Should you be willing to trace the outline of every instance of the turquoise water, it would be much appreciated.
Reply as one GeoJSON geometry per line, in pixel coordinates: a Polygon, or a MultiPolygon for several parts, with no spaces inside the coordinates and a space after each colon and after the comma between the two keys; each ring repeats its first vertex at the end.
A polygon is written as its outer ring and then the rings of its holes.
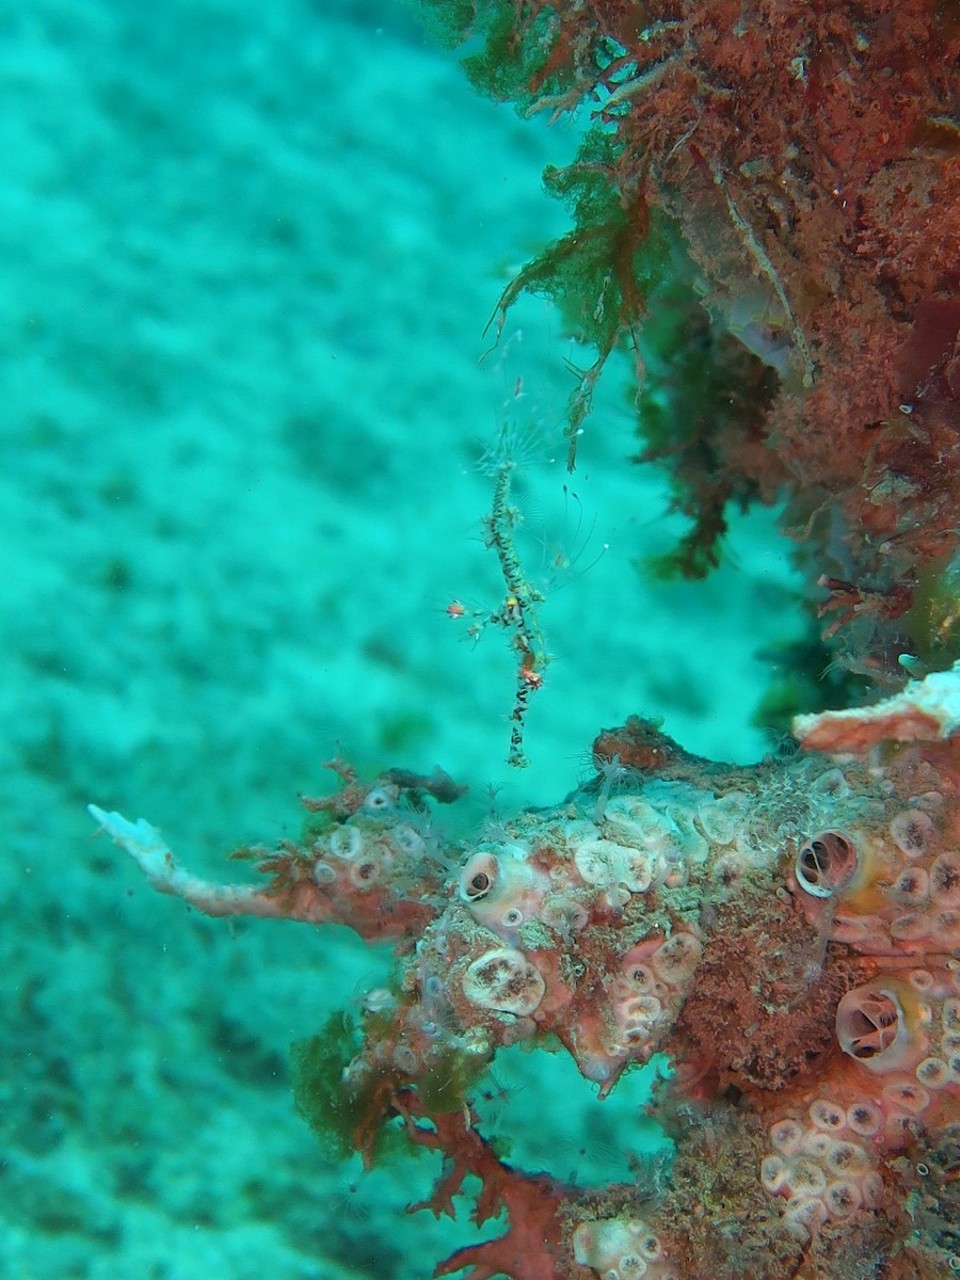
{"type": "MultiPolygon", "coordinates": [[[[564,214],[540,192],[539,171],[573,155],[574,133],[478,100],[450,57],[425,45],[412,8],[391,4],[174,0],[156,9],[116,0],[5,0],[0,15],[0,257],[3,627],[3,1001],[0,1275],[29,1278],[369,1277],[417,1280],[473,1230],[401,1211],[436,1171],[428,1157],[395,1173],[326,1166],[290,1103],[287,1046],[382,976],[385,961],[340,930],[209,921],[149,892],[118,850],[93,836],[87,801],[149,818],[197,871],[224,875],[223,854],[242,843],[298,831],[298,794],[323,787],[322,762],[338,749],[370,772],[398,763],[428,772],[438,762],[471,789],[458,830],[486,810],[489,785],[503,810],[560,799],[586,771],[592,735],[635,711],[658,717],[691,751],[748,762],[765,749],[749,720],[769,671],[754,655],[789,625],[791,573],[765,512],[738,524],[725,568],[705,586],[663,587],[644,582],[633,562],[667,548],[676,532],[658,476],[624,461],[635,449],[624,367],[609,370],[572,479],[563,471],[562,414],[572,383],[564,362],[586,363],[545,303],[523,302],[494,352],[482,330],[512,270],[565,228],[564,214]],[[529,712],[526,772],[505,766],[514,672],[504,637],[489,633],[473,648],[444,611],[451,599],[495,609],[503,588],[479,530],[492,493],[475,461],[507,416],[532,425],[537,444],[518,481],[525,565],[547,592],[542,621],[553,662],[529,712]]],[[[607,1152],[612,1172],[638,1138],[629,1095],[589,1111],[590,1090],[562,1086],[574,1135],[557,1141],[557,1172],[607,1152]]],[[[508,1113],[532,1162],[548,1159],[557,1116],[508,1113]]],[[[545,1097],[559,1067],[540,1054],[519,1064],[545,1097]]]]}

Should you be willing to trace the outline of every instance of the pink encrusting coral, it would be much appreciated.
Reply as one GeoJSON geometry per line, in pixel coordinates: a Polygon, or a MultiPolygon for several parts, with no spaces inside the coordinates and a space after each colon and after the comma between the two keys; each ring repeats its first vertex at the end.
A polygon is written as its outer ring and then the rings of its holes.
{"type": "MultiPolygon", "coordinates": [[[[371,992],[366,1001],[362,1037],[352,1048],[338,1082],[354,1146],[369,1158],[380,1126],[401,1116],[414,1143],[445,1151],[452,1162],[430,1206],[441,1212],[466,1176],[481,1177],[477,1221],[508,1212],[506,1233],[456,1254],[437,1273],[466,1269],[474,1279],[706,1280],[714,1277],[935,1277],[960,1266],[960,744],[950,718],[960,688],[960,672],[912,686],[896,701],[924,707],[935,726],[926,740],[877,707],[860,715],[862,732],[876,741],[864,755],[805,751],[753,767],[719,766],[691,756],[642,721],[604,732],[594,746],[600,774],[557,806],[484,830],[458,853],[443,848],[424,817],[427,799],[455,799],[457,788],[441,773],[428,778],[395,770],[365,785],[340,765],[345,784],[301,844],[246,851],[272,879],[264,889],[213,886],[182,871],[148,824],[91,809],[158,887],[214,914],[251,913],[352,925],[364,936],[396,941],[396,968],[390,988],[371,992]],[[560,1042],[604,1096],[625,1071],[661,1052],[673,1063],[653,1107],[677,1145],[657,1195],[643,1182],[584,1192],[498,1158],[480,1130],[470,1092],[501,1048],[522,1041],[532,1049],[560,1042]],[[608,766],[617,758],[617,791],[607,788],[608,766]]],[[[803,727],[830,747],[831,719],[803,727]]],[[[833,728],[845,746],[854,712],[833,728]]]]}

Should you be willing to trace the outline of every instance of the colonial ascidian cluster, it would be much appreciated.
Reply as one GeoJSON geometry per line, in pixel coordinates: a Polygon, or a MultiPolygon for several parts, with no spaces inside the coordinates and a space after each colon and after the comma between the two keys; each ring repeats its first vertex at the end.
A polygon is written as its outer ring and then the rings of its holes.
{"type": "MultiPolygon", "coordinates": [[[[440,770],[429,777],[394,770],[366,786],[341,764],[344,787],[330,799],[313,802],[313,829],[302,845],[247,851],[272,878],[269,887],[212,885],[183,872],[153,828],[93,808],[94,817],[137,859],[154,885],[212,914],[254,914],[352,925],[365,939],[390,938],[398,945],[394,982],[364,999],[363,1034],[342,1069],[337,1106],[350,1119],[352,1143],[369,1156],[384,1121],[400,1116],[413,1142],[444,1150],[450,1161],[431,1206],[447,1209],[469,1173],[481,1176],[478,1220],[509,1212],[506,1234],[460,1251],[437,1269],[484,1277],[708,1280],[718,1277],[934,1277],[960,1267],[960,749],[956,737],[960,671],[954,670],[864,712],[826,713],[796,726],[800,738],[821,747],[749,768],[712,764],[688,754],[638,718],[596,739],[597,775],[555,808],[486,827],[462,850],[445,849],[426,815],[427,800],[453,801],[459,790],[440,770]],[[674,1068],[655,1101],[656,1113],[677,1146],[656,1198],[645,1184],[585,1192],[500,1160],[479,1130],[469,1100],[499,1049],[520,1040],[534,1048],[564,1045],[583,1075],[607,1095],[627,1068],[663,1053],[674,1068]]],[[[300,1066],[301,1085],[311,1078],[309,1053],[300,1066]]]]}

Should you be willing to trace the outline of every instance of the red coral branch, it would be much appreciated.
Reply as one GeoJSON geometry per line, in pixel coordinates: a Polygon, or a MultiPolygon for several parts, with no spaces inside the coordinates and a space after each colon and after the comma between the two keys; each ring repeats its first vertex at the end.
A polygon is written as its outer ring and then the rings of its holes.
{"type": "Polygon", "coordinates": [[[434,1269],[434,1276],[448,1275],[470,1267],[470,1280],[488,1280],[503,1273],[517,1280],[556,1280],[561,1258],[561,1211],[569,1192],[546,1174],[522,1174],[499,1160],[489,1143],[475,1127],[473,1114],[468,1111],[431,1117],[433,1129],[417,1124],[411,1112],[407,1114],[408,1134],[419,1145],[443,1152],[449,1163],[429,1200],[410,1206],[410,1213],[427,1208],[437,1215],[455,1216],[453,1197],[461,1192],[467,1176],[477,1177],[481,1184],[472,1215],[478,1226],[507,1211],[508,1231],[494,1239],[458,1250],[434,1269]]]}

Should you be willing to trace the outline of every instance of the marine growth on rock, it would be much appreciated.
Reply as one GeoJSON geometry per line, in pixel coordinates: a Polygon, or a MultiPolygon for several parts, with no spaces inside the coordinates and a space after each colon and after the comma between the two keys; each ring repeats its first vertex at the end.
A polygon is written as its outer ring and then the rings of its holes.
{"type": "MultiPolygon", "coordinates": [[[[424,816],[430,800],[454,801],[459,788],[440,770],[427,777],[396,769],[366,784],[339,761],[342,791],[310,806],[326,819],[303,843],[243,851],[268,878],[266,886],[212,884],[185,872],[153,827],[90,807],[96,820],[133,855],[156,888],[213,915],[245,914],[349,925],[368,940],[390,939],[397,953],[391,985],[366,996],[361,1038],[342,1065],[334,1108],[349,1119],[349,1141],[369,1158],[382,1125],[399,1115],[412,1141],[444,1151],[450,1162],[430,1204],[448,1210],[468,1174],[479,1175],[478,1220],[508,1211],[506,1234],[453,1255],[435,1274],[607,1280],[942,1275],[960,1266],[960,714],[960,668],[861,713],[827,713],[796,728],[821,748],[747,768],[693,758],[639,717],[597,737],[597,776],[556,805],[478,832],[459,849],[442,848],[424,816]],[[655,1198],[645,1184],[586,1192],[502,1160],[488,1143],[471,1104],[471,1091],[501,1049],[518,1042],[551,1050],[558,1042],[605,1096],[625,1071],[662,1053],[673,1066],[652,1107],[677,1147],[655,1198]],[[611,760],[618,760],[616,789],[608,787],[611,760]]],[[[300,1080],[311,1080],[310,1046],[301,1049],[300,1080]]],[[[563,1110],[560,1097],[541,1099],[541,1108],[563,1110]]]]}

